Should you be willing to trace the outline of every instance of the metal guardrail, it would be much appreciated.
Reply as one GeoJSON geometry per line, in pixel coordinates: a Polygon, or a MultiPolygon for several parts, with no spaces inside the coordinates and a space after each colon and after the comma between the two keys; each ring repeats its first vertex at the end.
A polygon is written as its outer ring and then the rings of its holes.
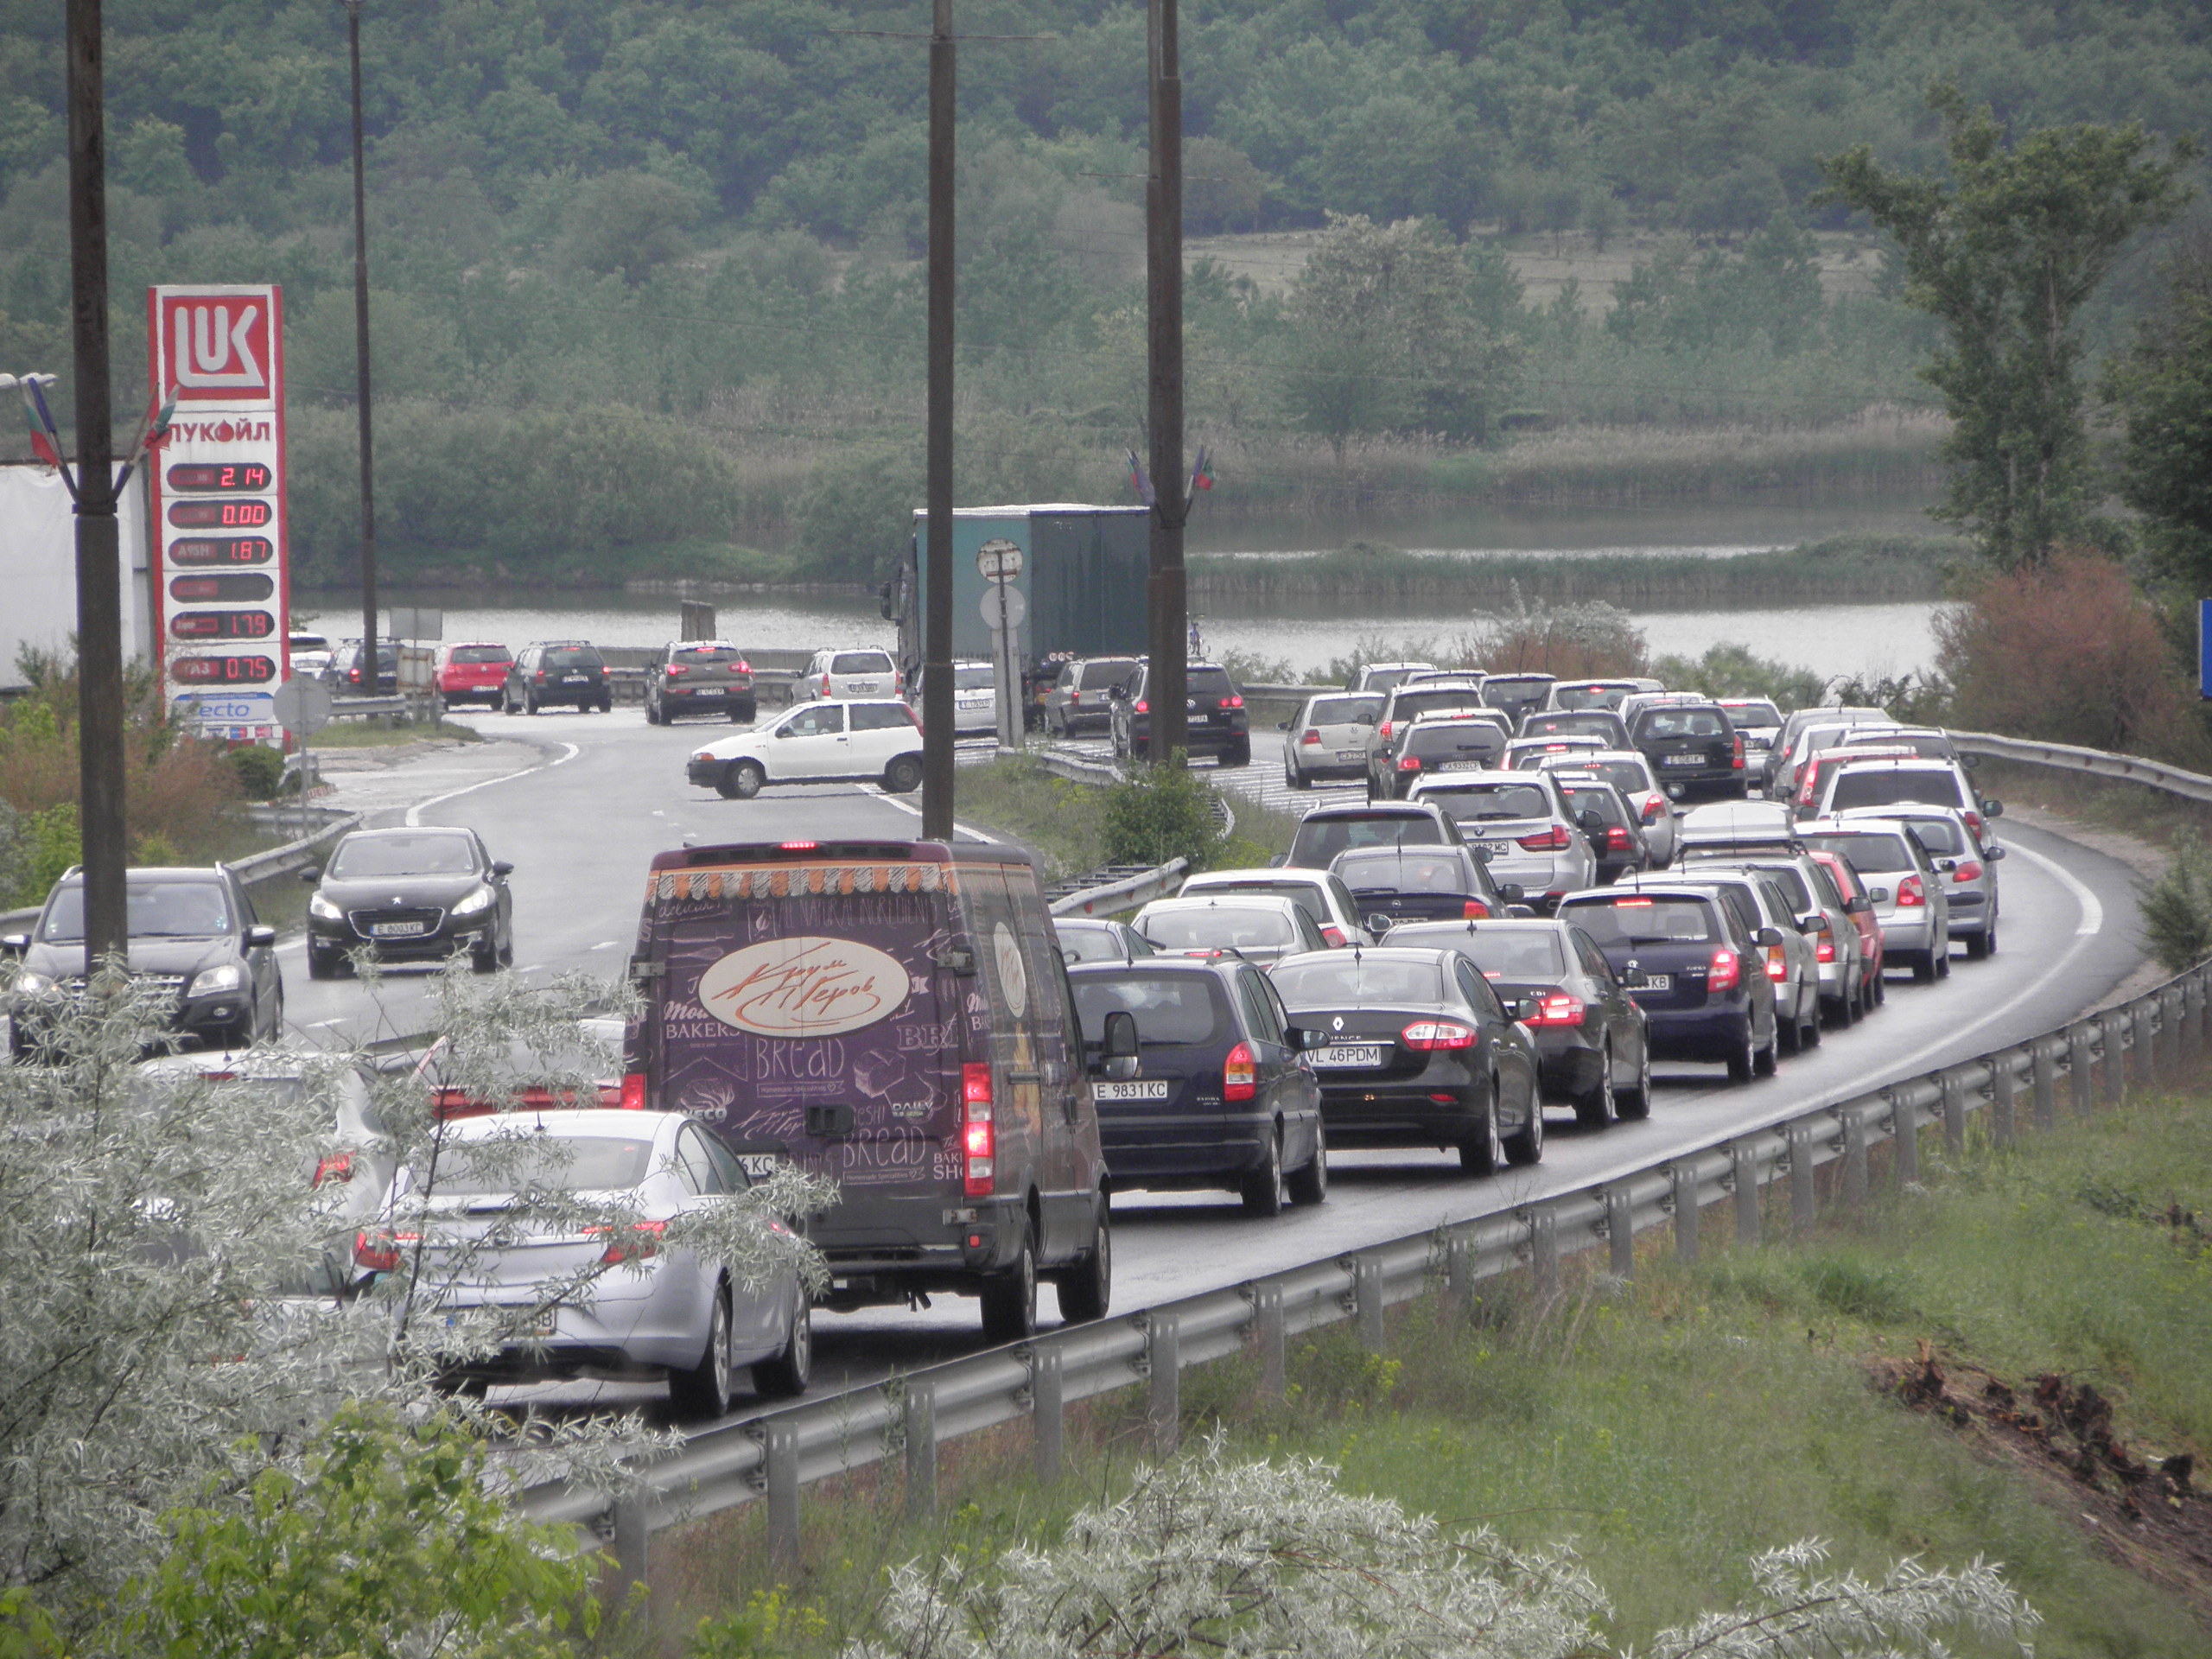
{"type": "Polygon", "coordinates": [[[1949,734],[1954,747],[1961,752],[2136,783],[2202,802],[2212,802],[2212,778],[2143,759],[2063,744],[2038,742],[1982,733],[1953,731],[1949,734]]]}
{"type": "Polygon", "coordinates": [[[404,717],[411,712],[410,702],[405,695],[397,693],[385,696],[333,698],[331,719],[378,717],[404,717]]]}
{"type": "Polygon", "coordinates": [[[1179,857],[1154,868],[1137,870],[1109,881],[1079,889],[1051,899],[1047,907],[1054,917],[1085,917],[1122,911],[1175,893],[1188,870],[1188,859],[1179,857]]]}
{"type": "Polygon", "coordinates": [[[244,884],[251,886],[289,874],[315,862],[317,852],[365,822],[365,813],[350,812],[332,818],[309,834],[275,848],[227,861],[227,866],[244,884]]]}

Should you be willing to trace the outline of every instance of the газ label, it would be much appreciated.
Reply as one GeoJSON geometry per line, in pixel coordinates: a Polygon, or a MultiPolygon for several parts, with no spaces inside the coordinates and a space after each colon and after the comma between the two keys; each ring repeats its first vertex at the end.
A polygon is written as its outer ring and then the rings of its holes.
{"type": "Polygon", "coordinates": [[[730,1027],[758,1035],[783,1038],[829,1037],[855,1031],[890,1017],[906,1002],[911,981],[905,967],[889,953],[854,941],[817,937],[798,937],[759,943],[723,956],[706,969],[698,981],[697,1001],[707,1012],[730,1027]]]}

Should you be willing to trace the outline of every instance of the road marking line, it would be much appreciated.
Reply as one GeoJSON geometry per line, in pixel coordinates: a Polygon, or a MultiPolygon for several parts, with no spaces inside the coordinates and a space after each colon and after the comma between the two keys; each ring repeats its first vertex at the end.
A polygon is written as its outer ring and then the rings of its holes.
{"type": "Polygon", "coordinates": [[[490,785],[528,775],[558,766],[574,759],[580,752],[580,747],[574,743],[563,742],[567,753],[554,760],[474,784],[432,798],[409,809],[405,819],[406,827],[421,827],[421,813],[427,809],[490,785]]]}
{"type": "MultiPolygon", "coordinates": [[[[921,810],[902,800],[877,790],[874,797],[887,804],[918,819],[924,816],[921,810]]],[[[994,845],[999,844],[996,837],[988,833],[956,821],[955,827],[956,832],[965,835],[981,842],[994,845]]]]}
{"type": "Polygon", "coordinates": [[[2026,858],[2049,873],[2074,896],[2082,912],[2082,918],[2075,931],[2077,937],[2094,935],[2101,931],[2103,925],[2103,907],[2096,894],[2069,871],[2046,855],[2040,855],[2016,842],[2005,843],[2012,854],[2026,858]]]}
{"type": "Polygon", "coordinates": [[[592,952],[616,947],[620,941],[609,940],[598,943],[589,948],[592,952]]]}

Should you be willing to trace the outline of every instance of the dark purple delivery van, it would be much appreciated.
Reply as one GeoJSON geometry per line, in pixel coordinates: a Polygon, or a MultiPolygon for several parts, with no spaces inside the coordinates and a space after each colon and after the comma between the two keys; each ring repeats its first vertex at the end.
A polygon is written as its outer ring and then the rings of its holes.
{"type": "Polygon", "coordinates": [[[998,846],[888,842],[810,842],[690,848],[655,857],[631,970],[646,1006],[628,1032],[625,1103],[686,1112],[715,1124],[752,1168],[785,1158],[840,1184],[842,1199],[809,1224],[835,1278],[828,1305],[844,1310],[941,1290],[981,1296],[987,1336],[1013,1341],[1033,1331],[1039,1277],[1055,1280],[1062,1316],[1071,1321],[1103,1316],[1111,1291],[1109,1215],[1096,1109],[1065,969],[1033,866],[1024,854],[998,846]]]}

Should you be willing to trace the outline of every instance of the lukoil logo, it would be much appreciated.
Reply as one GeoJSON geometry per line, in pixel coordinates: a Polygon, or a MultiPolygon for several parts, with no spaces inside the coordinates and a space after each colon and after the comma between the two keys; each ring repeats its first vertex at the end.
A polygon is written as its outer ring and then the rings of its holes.
{"type": "Polygon", "coordinates": [[[182,397],[269,393],[268,308],[253,299],[238,296],[224,299],[179,299],[168,302],[167,329],[169,378],[182,397]]]}

